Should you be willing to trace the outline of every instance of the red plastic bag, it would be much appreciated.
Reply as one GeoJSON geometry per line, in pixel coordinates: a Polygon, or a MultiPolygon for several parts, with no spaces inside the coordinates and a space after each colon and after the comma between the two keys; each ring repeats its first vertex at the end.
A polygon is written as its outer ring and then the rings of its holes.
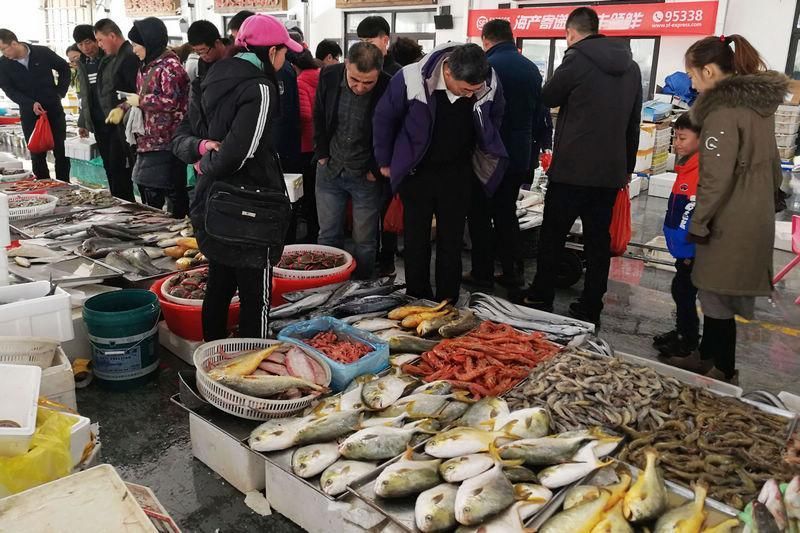
{"type": "Polygon", "coordinates": [[[620,256],[624,254],[631,239],[632,234],[631,223],[631,205],[628,185],[620,189],[617,195],[613,209],[610,230],[611,241],[610,250],[612,256],[620,256]]]}
{"type": "Polygon", "coordinates": [[[384,220],[384,224],[383,231],[393,233],[402,234],[404,229],[403,220],[404,213],[403,205],[398,193],[393,198],[387,210],[384,220]]]}
{"type": "Polygon", "coordinates": [[[32,153],[43,153],[54,149],[54,139],[48,118],[46,113],[42,113],[37,120],[33,133],[28,141],[28,150],[32,153]]]}

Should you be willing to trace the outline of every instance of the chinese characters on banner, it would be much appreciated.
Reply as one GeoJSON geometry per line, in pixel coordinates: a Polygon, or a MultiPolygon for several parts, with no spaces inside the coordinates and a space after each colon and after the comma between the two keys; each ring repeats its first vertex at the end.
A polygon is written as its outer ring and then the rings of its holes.
{"type": "Polygon", "coordinates": [[[180,6],[180,0],[125,0],[125,11],[127,15],[132,17],[145,16],[175,16],[180,6]]]}
{"type": "MultiPolygon", "coordinates": [[[[600,32],[606,35],[627,36],[700,35],[714,35],[718,1],[702,1],[647,4],[635,4],[604,6],[591,6],[598,14],[600,21],[600,32]]],[[[479,37],[486,22],[493,19],[504,19],[510,22],[516,38],[540,38],[563,37],[568,16],[577,6],[567,7],[542,7],[511,9],[473,10],[469,11],[468,32],[469,37],[479,37]]]]}
{"type": "Polygon", "coordinates": [[[255,12],[278,11],[284,11],[288,9],[287,4],[287,0],[214,0],[214,10],[218,13],[235,13],[241,10],[247,9],[255,12]]]}

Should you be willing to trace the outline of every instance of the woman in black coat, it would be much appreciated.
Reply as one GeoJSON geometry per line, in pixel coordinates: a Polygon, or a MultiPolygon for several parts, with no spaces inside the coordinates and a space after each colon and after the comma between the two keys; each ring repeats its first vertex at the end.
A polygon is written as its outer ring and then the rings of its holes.
{"type": "Polygon", "coordinates": [[[192,100],[189,110],[190,133],[181,128],[173,141],[173,152],[188,164],[194,164],[198,174],[195,198],[191,208],[191,216],[201,251],[209,259],[209,278],[203,308],[203,329],[206,342],[227,337],[227,314],[230,303],[238,288],[241,305],[239,337],[265,338],[268,332],[269,303],[271,294],[271,265],[280,259],[282,247],[265,248],[257,246],[240,245],[209,235],[206,229],[206,209],[212,184],[218,181],[237,186],[256,186],[262,191],[284,193],[285,187],[277,155],[272,143],[271,127],[278,105],[275,71],[283,66],[287,49],[301,51],[301,46],[291,40],[283,25],[276,19],[267,15],[255,15],[245,20],[237,37],[233,56],[214,64],[202,81],[200,102],[192,100]]]}

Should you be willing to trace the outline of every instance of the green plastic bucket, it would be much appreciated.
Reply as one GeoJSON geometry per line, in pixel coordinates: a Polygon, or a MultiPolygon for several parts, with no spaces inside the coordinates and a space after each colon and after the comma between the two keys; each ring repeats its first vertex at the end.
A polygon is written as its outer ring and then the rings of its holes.
{"type": "Polygon", "coordinates": [[[98,383],[109,388],[120,389],[128,389],[148,382],[155,374],[159,365],[158,323],[160,314],[160,307],[156,295],[148,290],[127,289],[97,295],[87,300],[84,305],[83,315],[92,349],[93,373],[98,383]]]}

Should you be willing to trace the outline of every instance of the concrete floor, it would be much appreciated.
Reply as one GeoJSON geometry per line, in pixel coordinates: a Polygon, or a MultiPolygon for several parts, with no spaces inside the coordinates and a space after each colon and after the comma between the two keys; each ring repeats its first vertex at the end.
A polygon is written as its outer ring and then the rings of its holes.
{"type": "MultiPolygon", "coordinates": [[[[177,371],[189,367],[173,355],[165,353],[157,380],[143,387],[127,392],[108,392],[94,385],[78,391],[79,411],[101,425],[102,460],[115,466],[125,480],[149,486],[186,533],[238,532],[266,530],[275,533],[301,531],[282,516],[260,517],[243,504],[244,496],[192,456],[189,438],[187,413],[169,401],[177,391],[177,371]]],[[[747,390],[765,389],[776,393],[783,390],[800,394],[800,309],[793,302],[800,292],[800,271],[799,267],[777,289],[773,300],[761,299],[757,306],[757,320],[748,323],[740,322],[738,330],[738,357],[742,387],[747,390]]],[[[601,334],[619,350],[653,358],[657,354],[650,344],[651,335],[671,329],[673,308],[669,287],[672,274],[631,259],[614,259],[612,266],[601,334]]],[[[666,201],[645,196],[634,200],[634,241],[644,242],[659,234],[666,201]]],[[[555,312],[566,313],[568,304],[581,293],[579,285],[558,293],[555,312]]],[[[791,254],[775,251],[775,263],[780,267],[791,259],[791,254]]],[[[526,280],[531,281],[535,266],[531,260],[526,266],[526,280]]]]}

